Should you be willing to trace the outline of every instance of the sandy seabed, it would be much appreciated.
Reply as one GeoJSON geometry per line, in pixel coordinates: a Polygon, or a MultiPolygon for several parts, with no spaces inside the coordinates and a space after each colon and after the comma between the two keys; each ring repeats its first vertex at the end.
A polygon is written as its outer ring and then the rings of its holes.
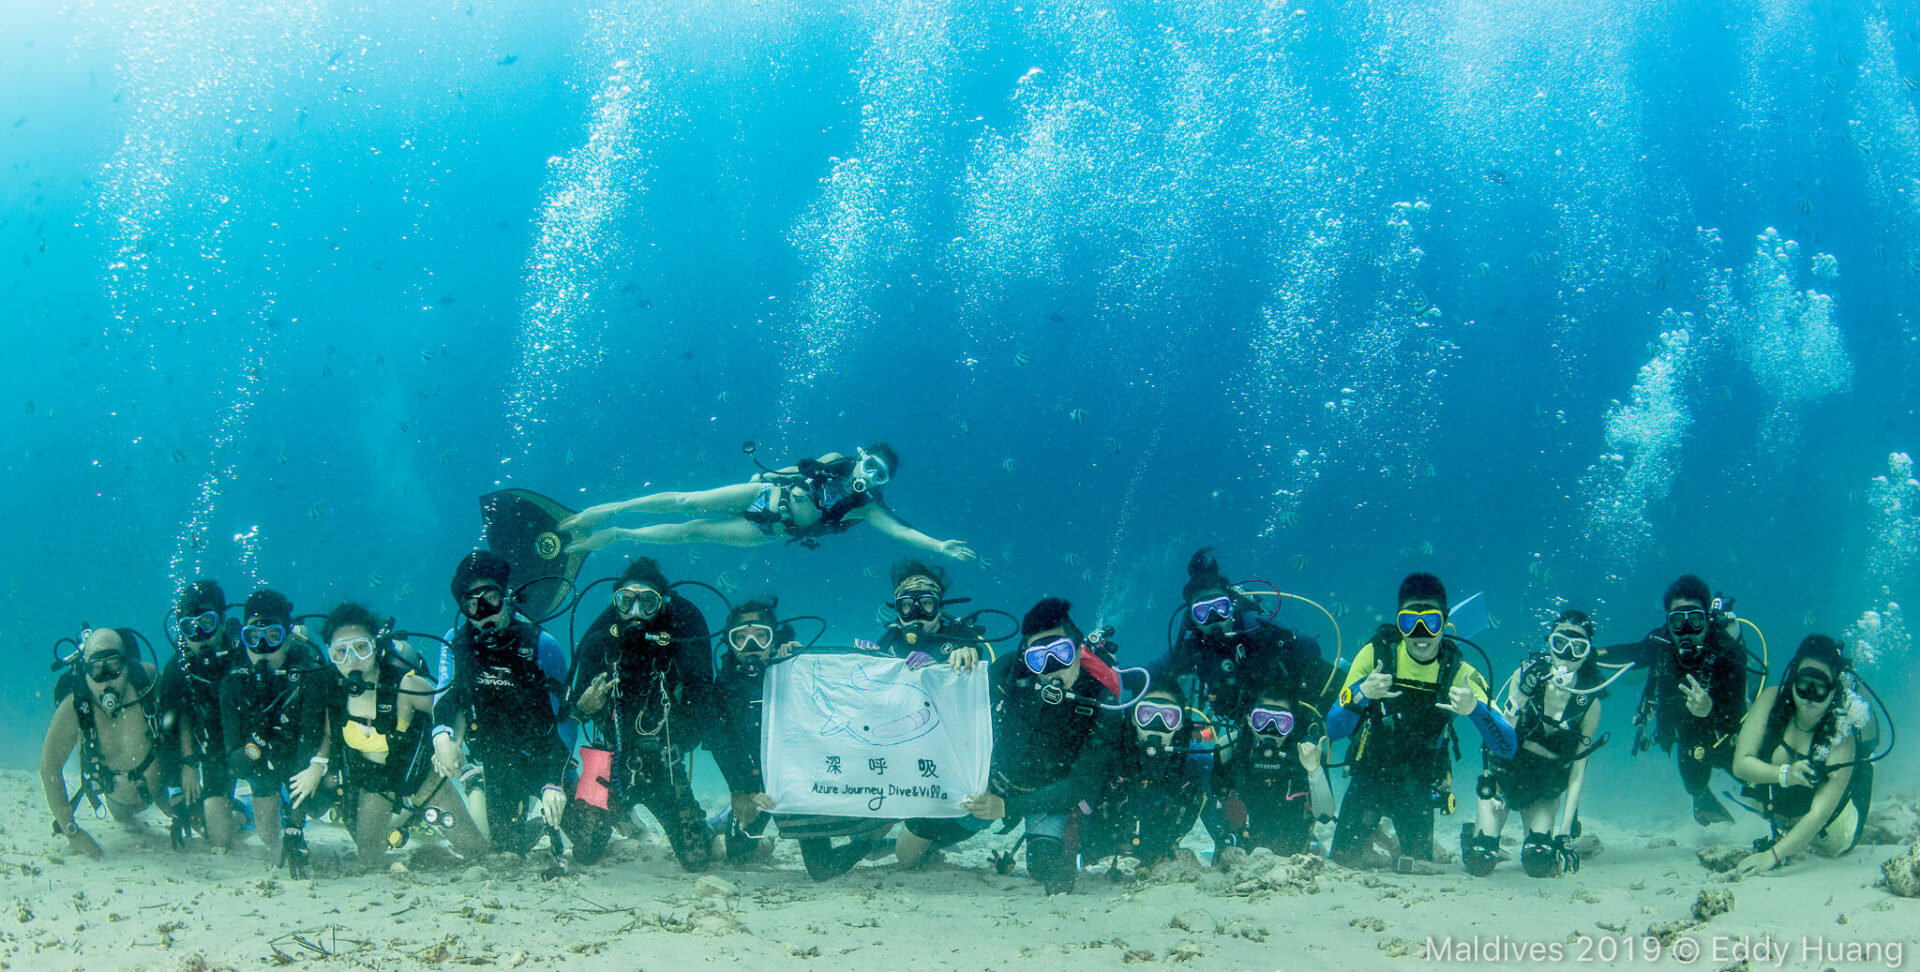
{"type": "MultiPolygon", "coordinates": [[[[1588,821],[1590,858],[1575,875],[1535,880],[1507,861],[1490,878],[1472,879],[1453,864],[1426,875],[1349,871],[1316,857],[1277,858],[1264,850],[1220,870],[1189,857],[1113,882],[1104,863],[1088,867],[1075,894],[1047,898],[1023,874],[997,875],[987,857],[1014,839],[988,834],[951,850],[943,862],[915,872],[873,863],[827,884],[807,879],[792,841],[781,841],[771,861],[687,875],[654,834],[614,840],[607,862],[543,880],[543,854],[460,862],[438,847],[408,847],[367,874],[343,874],[353,860],[350,839],[334,825],[309,825],[317,880],[288,880],[254,839],[234,853],[173,852],[157,821],[139,833],[80,814],[107,853],[104,862],[73,854],[49,831],[36,775],[0,770],[0,887],[11,911],[0,915],[0,968],[105,970],[324,969],[504,968],[590,970],[706,967],[991,970],[1077,968],[1321,969],[1628,965],[1676,968],[1920,968],[1920,902],[1888,891],[1881,863],[1910,851],[1917,832],[1913,794],[1877,799],[1878,833],[1901,844],[1864,845],[1843,860],[1806,859],[1781,872],[1730,884],[1703,861],[1734,857],[1760,829],[1755,821],[1707,830],[1677,819],[1638,829],[1588,821]]],[[[1438,819],[1437,844],[1456,844],[1461,815],[1438,819]]]]}

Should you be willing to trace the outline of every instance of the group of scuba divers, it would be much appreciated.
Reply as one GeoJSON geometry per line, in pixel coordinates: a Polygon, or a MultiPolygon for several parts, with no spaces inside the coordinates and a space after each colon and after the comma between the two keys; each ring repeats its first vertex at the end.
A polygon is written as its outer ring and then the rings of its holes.
{"type": "MultiPolygon", "coordinates": [[[[646,556],[570,596],[552,613],[529,608],[528,588],[554,578],[521,576],[503,553],[479,549],[460,558],[450,583],[459,618],[443,637],[407,631],[353,601],[322,615],[296,615],[287,596],[263,587],[235,612],[214,580],[188,583],[167,619],[175,651],[162,668],[140,658],[144,638],[128,628],[92,628],[56,646],[60,701],[45,739],[40,769],[55,833],[96,859],[103,851],[74,818],[82,799],[133,829],[149,805],[165,810],[174,846],[236,847],[248,825],[295,878],[311,875],[305,821],[332,816],[352,832],[362,868],[412,840],[442,840],[458,856],[548,854],[547,873],[601,860],[614,833],[638,834],[646,808],[687,870],[767,859],[777,836],[797,839],[808,875],[822,881],[888,855],[913,868],[986,829],[1022,830],[1027,871],[1049,894],[1070,891],[1082,866],[1109,862],[1112,878],[1171,859],[1197,822],[1212,839],[1216,866],[1263,847],[1279,854],[1319,853],[1314,824],[1334,822],[1328,855],[1342,866],[1434,871],[1434,812],[1454,810],[1455,717],[1465,717],[1484,750],[1475,819],[1461,828],[1460,861],[1471,875],[1489,875],[1506,856],[1499,838],[1510,811],[1521,815],[1520,866],[1534,878],[1577,871],[1589,755],[1606,743],[1601,702],[1629,671],[1645,673],[1632,747],[1673,751],[1700,825],[1732,819],[1710,790],[1714,768],[1733,775],[1772,830],[1736,868],[1742,874],[1781,867],[1808,851],[1836,856],[1852,849],[1866,820],[1882,726],[1842,643],[1809,634],[1776,684],[1748,647],[1730,603],[1693,574],[1676,579],[1663,596],[1664,621],[1639,641],[1602,647],[1586,614],[1566,609],[1498,691],[1465,657],[1445,586],[1428,572],[1401,581],[1394,623],[1382,624],[1349,660],[1275,620],[1282,600],[1311,600],[1224,576],[1209,547],[1191,556],[1166,655],[1142,669],[1120,669],[1112,628],[1084,631],[1063,599],[1041,598],[1004,637],[987,635],[987,610],[958,615],[947,571],[917,558],[893,566],[891,605],[878,637],[830,648],[773,595],[728,605],[717,633],[699,607],[646,556]],[[965,799],[963,817],[903,821],[784,813],[760,783],[765,672],[798,654],[855,651],[968,673],[985,664],[993,733],[988,789],[965,799]],[[703,746],[717,763],[731,798],[711,817],[694,798],[689,759],[703,746]],[[577,611],[600,583],[613,589],[584,634],[563,647],[541,624],[577,611]],[[70,795],[63,768],[78,745],[82,786],[70,795]],[[1330,768],[1345,768],[1350,780],[1336,811],[1330,768]],[[1338,740],[1348,740],[1344,763],[1329,759],[1338,740]]],[[[881,445],[767,472],[742,486],[613,503],[556,521],[544,541],[570,534],[575,557],[611,542],[805,542],[881,516],[895,539],[963,561],[974,555],[961,541],[936,541],[898,521],[877,499],[899,458],[881,445]],[[711,516],[619,534],[592,531],[606,516],[634,510],[711,516]]],[[[992,858],[1004,874],[1015,864],[1010,851],[992,858]]]]}

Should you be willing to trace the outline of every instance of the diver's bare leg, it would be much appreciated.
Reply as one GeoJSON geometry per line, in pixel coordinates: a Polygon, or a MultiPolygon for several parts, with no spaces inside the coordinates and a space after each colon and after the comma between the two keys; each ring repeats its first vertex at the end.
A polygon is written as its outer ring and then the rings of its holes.
{"type": "Polygon", "coordinates": [[[746,547],[764,544],[772,539],[747,520],[738,517],[723,519],[699,519],[676,523],[662,524],[634,529],[615,529],[616,539],[651,544],[675,544],[704,543],[746,547]]]}
{"type": "Polygon", "coordinates": [[[224,850],[232,847],[237,830],[232,802],[229,798],[223,796],[206,798],[202,804],[203,816],[209,843],[214,847],[224,850]]]}
{"type": "Polygon", "coordinates": [[[564,532],[577,532],[591,529],[612,516],[625,512],[698,514],[737,514],[745,511],[760,494],[764,485],[757,483],[743,483],[706,490],[687,492],[663,492],[612,503],[596,505],[560,522],[557,528],[564,532]]]}

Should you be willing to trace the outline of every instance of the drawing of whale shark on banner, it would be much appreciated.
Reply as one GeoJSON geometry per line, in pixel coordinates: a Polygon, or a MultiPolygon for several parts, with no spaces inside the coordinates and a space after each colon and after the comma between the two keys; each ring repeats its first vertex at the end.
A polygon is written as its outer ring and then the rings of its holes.
{"type": "Polygon", "coordinates": [[[993,746],[985,664],[962,677],[942,663],[909,670],[903,660],[859,653],[802,655],[767,669],[761,759],[766,791],[776,802],[775,812],[886,818],[966,816],[960,801],[986,790],[993,746]]]}

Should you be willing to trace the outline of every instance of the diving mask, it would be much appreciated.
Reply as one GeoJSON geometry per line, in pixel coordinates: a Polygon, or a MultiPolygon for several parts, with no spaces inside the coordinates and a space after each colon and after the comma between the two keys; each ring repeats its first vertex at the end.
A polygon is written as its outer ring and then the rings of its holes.
{"type": "Polygon", "coordinates": [[[1158,727],[1158,731],[1171,732],[1177,731],[1182,724],[1183,714],[1180,706],[1172,703],[1157,703],[1143,700],[1134,707],[1133,720],[1138,729],[1153,731],[1158,727]]]}
{"type": "Polygon", "coordinates": [[[1068,668],[1078,660],[1079,645],[1070,637],[1063,636],[1051,641],[1028,646],[1023,653],[1023,660],[1030,671],[1037,675],[1045,675],[1068,668]]]}
{"type": "Polygon", "coordinates": [[[1431,637],[1439,635],[1445,623],[1445,613],[1437,609],[1419,610],[1403,610],[1397,614],[1398,628],[1402,635],[1408,637],[1431,637]]]}
{"type": "Polygon", "coordinates": [[[615,590],[613,603],[619,615],[623,618],[631,620],[647,620],[658,614],[665,601],[665,597],[659,592],[651,588],[639,585],[632,585],[615,590]]]}
{"type": "Polygon", "coordinates": [[[191,641],[204,641],[216,634],[222,622],[222,617],[219,612],[208,610],[192,616],[179,618],[177,622],[178,629],[182,638],[191,641]]]}
{"type": "Polygon", "coordinates": [[[861,449],[858,453],[858,460],[854,468],[850,486],[855,492],[865,492],[871,489],[884,486],[890,481],[890,472],[882,459],[861,449]]]}
{"type": "Polygon", "coordinates": [[[1249,715],[1249,725],[1253,732],[1263,735],[1286,736],[1290,733],[1294,725],[1294,716],[1290,710],[1262,706],[1253,708],[1249,715]]]}
{"type": "Polygon", "coordinates": [[[1203,625],[1215,620],[1225,621],[1231,617],[1233,601],[1231,595],[1223,595],[1195,602],[1189,606],[1194,623],[1203,625]]]}

